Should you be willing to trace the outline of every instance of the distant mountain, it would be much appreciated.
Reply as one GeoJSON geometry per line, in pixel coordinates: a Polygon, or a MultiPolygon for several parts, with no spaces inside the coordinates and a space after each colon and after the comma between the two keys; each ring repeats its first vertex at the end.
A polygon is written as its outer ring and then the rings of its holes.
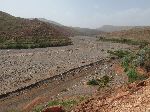
{"type": "Polygon", "coordinates": [[[17,17],[11,16],[11,15],[4,12],[0,11],[0,48],[19,48],[42,47],[46,47],[64,45],[70,44],[70,39],[67,37],[72,36],[72,32],[69,30],[58,25],[49,23],[43,22],[37,19],[35,19],[31,20],[17,17]]]}
{"type": "Polygon", "coordinates": [[[63,26],[63,25],[54,21],[48,20],[44,18],[36,18],[39,20],[43,22],[48,22],[46,23],[54,24],[59,26],[63,26]]]}
{"type": "Polygon", "coordinates": [[[40,21],[48,23],[53,24],[60,26],[69,31],[73,34],[76,35],[86,36],[90,36],[97,35],[101,33],[102,32],[96,29],[83,28],[77,27],[73,27],[65,26],[61,24],[54,21],[48,20],[44,18],[38,18],[39,21],[40,19],[40,21]]]}
{"type": "Polygon", "coordinates": [[[150,42],[150,26],[144,26],[146,27],[140,26],[139,27],[135,27],[131,29],[127,30],[117,31],[113,32],[109,32],[105,34],[106,37],[121,38],[126,38],[138,40],[145,40],[150,42]]]}
{"type": "Polygon", "coordinates": [[[104,32],[101,31],[96,29],[83,28],[77,27],[71,27],[74,29],[78,32],[80,32],[80,35],[91,36],[98,35],[104,32]]]}
{"type": "Polygon", "coordinates": [[[105,25],[97,29],[98,30],[106,32],[111,32],[124,30],[128,30],[134,28],[134,26],[117,26],[109,25],[105,25]]]}

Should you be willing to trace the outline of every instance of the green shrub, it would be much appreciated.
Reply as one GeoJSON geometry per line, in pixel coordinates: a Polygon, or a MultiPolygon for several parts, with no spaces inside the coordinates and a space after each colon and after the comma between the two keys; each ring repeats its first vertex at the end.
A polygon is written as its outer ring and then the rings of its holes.
{"type": "MultiPolygon", "coordinates": [[[[122,59],[122,66],[124,69],[124,73],[125,71],[128,77],[128,81],[131,82],[133,82],[139,80],[143,80],[147,78],[148,77],[143,74],[141,74],[141,75],[137,73],[136,68],[138,67],[142,67],[143,69],[143,66],[148,73],[150,70],[150,49],[149,47],[145,47],[141,49],[137,52],[131,52],[119,50],[120,51],[110,51],[108,52],[112,55],[114,55],[122,59]]],[[[123,40],[126,41],[128,40],[123,40]]]]}
{"type": "MultiPolygon", "coordinates": [[[[29,37],[26,39],[21,39],[7,40],[3,40],[3,42],[0,42],[0,49],[24,49],[37,48],[41,48],[52,47],[63,46],[67,45],[71,45],[72,43],[70,39],[52,39],[46,38],[40,39],[43,37],[39,38],[41,37],[33,38],[31,37],[30,39],[29,37]]],[[[0,40],[2,40],[1,37],[0,40]]]]}
{"type": "Polygon", "coordinates": [[[129,68],[129,63],[130,61],[128,57],[126,56],[125,56],[122,61],[122,65],[124,68],[124,72],[127,72],[129,68]]]}
{"type": "Polygon", "coordinates": [[[111,80],[109,76],[106,75],[101,78],[99,79],[93,79],[88,81],[87,84],[87,85],[91,85],[96,86],[94,85],[99,85],[99,87],[103,87],[107,86],[110,81],[111,80]]]}
{"type": "Polygon", "coordinates": [[[98,84],[102,87],[105,87],[109,82],[110,81],[110,77],[106,75],[104,76],[100,79],[100,83],[98,84]]]}
{"type": "Polygon", "coordinates": [[[133,68],[131,68],[127,71],[128,81],[132,83],[133,82],[137,80],[138,79],[138,75],[135,69],[133,68]]]}
{"type": "Polygon", "coordinates": [[[130,54],[130,52],[129,51],[125,51],[121,50],[113,51],[108,50],[107,52],[111,55],[116,56],[119,58],[122,58],[130,54]]]}
{"type": "Polygon", "coordinates": [[[99,85],[98,81],[99,83],[98,79],[91,79],[93,80],[89,80],[87,83],[87,85],[99,85]]]}
{"type": "Polygon", "coordinates": [[[101,41],[108,42],[106,41],[116,43],[121,43],[131,45],[139,45],[140,48],[143,48],[149,44],[149,42],[145,41],[141,41],[129,39],[121,38],[108,38],[100,37],[99,40],[101,41]]]}
{"type": "Polygon", "coordinates": [[[128,80],[130,83],[137,81],[144,80],[148,78],[148,76],[143,74],[139,75],[134,68],[130,68],[127,72],[128,80]]]}
{"type": "Polygon", "coordinates": [[[44,107],[42,106],[39,106],[35,107],[36,108],[32,111],[35,112],[42,112],[42,111],[44,107]]]}

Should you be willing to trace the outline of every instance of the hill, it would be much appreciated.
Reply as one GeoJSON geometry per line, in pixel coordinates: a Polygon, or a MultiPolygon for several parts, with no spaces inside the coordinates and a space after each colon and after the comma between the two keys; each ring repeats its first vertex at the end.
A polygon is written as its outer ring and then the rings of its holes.
{"type": "MultiPolygon", "coordinates": [[[[54,24],[59,26],[63,26],[63,25],[57,22],[45,19],[46,18],[37,18],[39,20],[43,22],[48,22],[46,23],[54,24]]],[[[30,20],[34,20],[36,18],[31,18],[30,20]]]]}
{"type": "Polygon", "coordinates": [[[128,30],[133,28],[133,26],[117,26],[109,25],[105,25],[97,29],[98,30],[106,32],[111,32],[124,30],[128,30]]]}
{"type": "Polygon", "coordinates": [[[99,30],[95,29],[84,28],[76,27],[71,27],[78,32],[78,34],[86,36],[92,36],[102,34],[103,32],[99,30]]]}
{"type": "Polygon", "coordinates": [[[41,21],[37,19],[30,20],[12,16],[11,15],[4,12],[0,11],[0,48],[27,48],[46,47],[57,46],[68,45],[72,43],[68,37],[72,35],[72,33],[68,30],[67,30],[62,27],[57,25],[44,22],[41,21]]]}
{"type": "MultiPolygon", "coordinates": [[[[67,31],[73,34],[74,35],[87,36],[91,36],[98,35],[102,33],[103,33],[103,32],[97,29],[84,28],[76,27],[70,27],[72,26],[68,27],[70,26],[65,26],[57,22],[45,19],[46,18],[36,18],[39,20],[43,22],[44,22],[56,25],[60,26],[67,31]]],[[[34,18],[30,19],[33,20],[33,19],[34,18]]]]}
{"type": "Polygon", "coordinates": [[[109,37],[120,38],[125,38],[139,40],[143,40],[150,41],[150,27],[148,26],[146,27],[136,27],[129,30],[118,31],[109,33],[108,33],[105,35],[109,37]]]}

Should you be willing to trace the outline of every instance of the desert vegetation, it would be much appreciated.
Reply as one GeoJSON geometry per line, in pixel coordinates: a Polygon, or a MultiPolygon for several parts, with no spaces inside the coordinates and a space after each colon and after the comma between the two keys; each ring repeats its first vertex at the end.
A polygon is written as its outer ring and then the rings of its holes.
{"type": "Polygon", "coordinates": [[[149,44],[149,42],[144,40],[137,40],[122,38],[109,38],[103,37],[99,37],[98,39],[99,41],[108,42],[119,43],[131,45],[139,45],[141,48],[149,44]]]}
{"type": "Polygon", "coordinates": [[[3,49],[24,49],[35,48],[39,48],[52,47],[63,46],[67,45],[71,45],[72,43],[70,39],[65,39],[61,38],[59,39],[55,39],[47,37],[44,37],[42,40],[42,37],[34,37],[36,38],[22,39],[17,39],[11,40],[0,38],[1,42],[0,40],[0,48],[3,49]]]}
{"type": "Polygon", "coordinates": [[[87,84],[88,85],[92,85],[93,86],[97,85],[101,88],[108,86],[108,84],[111,80],[112,79],[108,76],[106,75],[101,78],[99,79],[93,79],[88,81],[87,84]]]}
{"type": "Polygon", "coordinates": [[[72,108],[79,103],[80,103],[87,98],[83,96],[78,96],[77,98],[73,99],[59,100],[55,100],[47,102],[46,106],[41,105],[36,106],[33,110],[33,112],[45,112],[44,109],[45,111],[47,106],[47,110],[48,109],[50,109],[48,107],[52,107],[57,108],[61,110],[61,112],[67,112],[71,111],[72,108]]]}
{"type": "Polygon", "coordinates": [[[128,76],[128,80],[129,82],[133,82],[139,80],[143,80],[149,77],[145,74],[140,74],[137,69],[139,68],[143,69],[147,72],[149,72],[150,62],[150,48],[147,46],[137,51],[133,51],[133,52],[119,50],[117,51],[110,51],[108,52],[112,55],[118,56],[117,57],[121,58],[122,61],[121,64],[124,69],[124,71],[127,75],[128,76]]]}

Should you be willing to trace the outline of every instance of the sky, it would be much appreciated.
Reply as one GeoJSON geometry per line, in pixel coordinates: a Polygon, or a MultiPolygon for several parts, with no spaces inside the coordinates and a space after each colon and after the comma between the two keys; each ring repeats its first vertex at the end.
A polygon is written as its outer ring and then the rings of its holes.
{"type": "Polygon", "coordinates": [[[45,18],[49,20],[52,20],[67,26],[83,27],[92,28],[97,28],[106,25],[131,26],[141,26],[146,25],[146,26],[150,25],[150,0],[0,0],[0,11],[3,11],[15,16],[25,18],[45,18]]]}

